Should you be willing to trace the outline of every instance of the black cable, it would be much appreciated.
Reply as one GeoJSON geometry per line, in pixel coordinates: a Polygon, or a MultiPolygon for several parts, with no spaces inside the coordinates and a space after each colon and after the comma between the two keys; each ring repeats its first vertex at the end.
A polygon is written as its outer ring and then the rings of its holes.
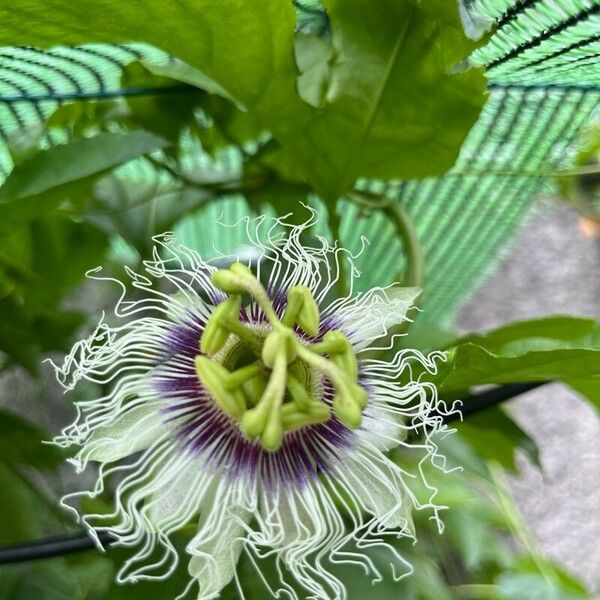
{"type": "Polygon", "coordinates": [[[445,424],[454,421],[467,417],[534,389],[551,382],[547,381],[541,381],[539,382],[528,382],[502,385],[473,395],[463,400],[460,410],[447,414],[441,415],[445,424]]]}
{"type": "MultiPolygon", "coordinates": [[[[95,549],[96,545],[95,541],[88,535],[84,533],[70,536],[58,536],[46,538],[34,541],[2,546],[0,548],[0,564],[8,564],[40,559],[56,557],[88,550],[95,549]]],[[[107,545],[115,541],[115,537],[109,532],[103,531],[98,533],[98,537],[103,545],[107,545]]]]}
{"type": "MultiPolygon", "coordinates": [[[[84,533],[76,535],[51,537],[30,542],[0,546],[0,565],[61,556],[72,553],[95,549],[97,543],[88,535],[84,533]]],[[[448,423],[479,412],[550,382],[532,382],[504,385],[472,395],[464,400],[460,412],[456,411],[447,415],[441,415],[444,422],[448,423]]],[[[103,531],[97,534],[103,546],[109,545],[117,539],[109,532],[103,531]]]]}

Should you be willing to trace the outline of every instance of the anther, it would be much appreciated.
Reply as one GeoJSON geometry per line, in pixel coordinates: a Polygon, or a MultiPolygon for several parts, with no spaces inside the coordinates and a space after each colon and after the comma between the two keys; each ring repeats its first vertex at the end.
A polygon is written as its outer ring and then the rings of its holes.
{"type": "Polygon", "coordinates": [[[222,321],[233,321],[238,319],[241,305],[241,298],[238,294],[228,298],[222,302],[216,307],[208,320],[200,341],[200,350],[206,354],[213,355],[223,348],[230,334],[230,330],[223,326],[222,321]]]}
{"type": "Polygon", "coordinates": [[[287,298],[287,305],[281,322],[286,326],[291,327],[297,324],[306,333],[311,336],[316,336],[319,331],[320,315],[318,307],[309,289],[305,286],[298,285],[291,288],[288,293],[287,298]]]}
{"type": "Polygon", "coordinates": [[[235,419],[241,418],[246,408],[243,392],[239,389],[231,391],[226,388],[224,384],[230,374],[228,370],[219,363],[211,359],[204,356],[196,356],[195,361],[196,371],[199,379],[209,392],[219,406],[229,415],[235,419]]]}

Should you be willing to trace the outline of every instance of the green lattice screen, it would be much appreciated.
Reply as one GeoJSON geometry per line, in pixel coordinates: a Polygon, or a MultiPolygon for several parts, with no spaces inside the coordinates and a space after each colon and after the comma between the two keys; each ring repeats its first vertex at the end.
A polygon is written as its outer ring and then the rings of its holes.
{"type": "MultiPolygon", "coordinates": [[[[475,54],[474,59],[488,68],[490,96],[479,120],[468,136],[455,167],[441,178],[390,183],[358,182],[360,187],[393,195],[413,219],[424,245],[427,262],[427,295],[422,318],[428,321],[446,320],[491,265],[531,205],[533,197],[547,173],[567,162],[576,134],[600,103],[600,3],[588,0],[477,0],[466,4],[475,19],[495,19],[498,28],[487,45],[475,54]]],[[[3,178],[12,168],[5,142],[14,131],[44,121],[60,103],[70,99],[118,96],[131,92],[119,88],[119,76],[123,65],[142,56],[168,62],[166,54],[142,44],[122,45],[92,45],[74,48],[57,48],[47,51],[11,47],[0,49],[0,174],[3,178]]],[[[362,274],[360,287],[387,283],[398,270],[401,251],[391,224],[380,214],[366,214],[354,205],[342,204],[341,240],[346,247],[357,251],[363,235],[370,239],[370,248],[357,261],[362,274]]],[[[209,256],[216,251],[232,252],[239,242],[232,228],[216,235],[212,222],[221,216],[227,223],[249,213],[243,198],[232,197],[210,207],[199,216],[190,216],[176,228],[182,238],[209,256]]],[[[222,153],[217,162],[190,142],[188,162],[206,170],[234,172],[240,168],[240,158],[234,149],[222,153]]],[[[328,22],[316,2],[299,9],[299,27],[324,32],[328,22]]],[[[122,176],[139,180],[142,185],[156,174],[139,162],[122,170],[122,176]]],[[[48,135],[45,143],[50,145],[62,142],[58,134],[48,135]]],[[[328,236],[323,220],[320,232],[328,236]]]]}

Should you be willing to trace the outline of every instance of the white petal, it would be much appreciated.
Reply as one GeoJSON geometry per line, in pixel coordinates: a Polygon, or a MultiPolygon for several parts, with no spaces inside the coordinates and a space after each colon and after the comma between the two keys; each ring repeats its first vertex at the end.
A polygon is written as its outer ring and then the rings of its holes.
{"type": "Polygon", "coordinates": [[[387,334],[388,330],[406,320],[406,313],[413,305],[416,298],[422,291],[418,288],[403,288],[395,286],[387,288],[378,288],[360,295],[344,305],[337,308],[332,307],[331,312],[341,320],[340,328],[350,339],[356,351],[360,351],[368,346],[375,340],[387,334]]]}
{"type": "Polygon", "coordinates": [[[406,429],[402,424],[402,418],[398,415],[388,410],[376,406],[370,407],[363,413],[363,420],[361,428],[357,432],[358,435],[381,451],[386,452],[398,445],[406,436],[406,429]]]}
{"type": "Polygon", "coordinates": [[[181,454],[169,467],[165,477],[165,481],[157,491],[153,493],[147,504],[148,511],[147,515],[152,524],[160,530],[175,529],[184,524],[196,514],[211,482],[213,477],[204,460],[197,457],[181,454]]]}
{"type": "Polygon", "coordinates": [[[222,498],[223,485],[218,487],[211,506],[201,513],[198,532],[189,544],[186,550],[193,555],[188,566],[189,573],[199,584],[199,593],[198,600],[203,600],[216,597],[219,593],[234,577],[237,563],[242,550],[245,537],[245,525],[250,521],[252,514],[249,510],[229,502],[229,493],[226,498],[222,498]]]}
{"type": "Polygon", "coordinates": [[[164,404],[155,401],[139,405],[118,416],[112,423],[95,428],[78,455],[78,459],[99,461],[104,463],[118,460],[133,453],[147,448],[156,440],[159,432],[165,428],[165,417],[160,414],[160,407],[164,404]]]}
{"type": "Polygon", "coordinates": [[[369,513],[373,514],[381,525],[386,528],[402,528],[408,533],[413,532],[412,512],[413,504],[404,488],[400,469],[389,460],[379,453],[375,456],[376,451],[366,451],[359,448],[353,455],[346,455],[343,462],[344,470],[342,477],[349,491],[364,507],[369,513]]]}

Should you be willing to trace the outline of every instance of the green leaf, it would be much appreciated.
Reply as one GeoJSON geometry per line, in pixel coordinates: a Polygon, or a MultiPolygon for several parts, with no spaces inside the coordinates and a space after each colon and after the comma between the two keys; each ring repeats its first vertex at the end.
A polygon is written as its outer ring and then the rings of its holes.
{"type": "Polygon", "coordinates": [[[470,343],[480,346],[493,353],[504,355],[516,355],[529,351],[539,350],[543,351],[568,348],[600,348],[600,324],[592,319],[561,315],[531,320],[518,321],[485,333],[467,335],[452,344],[456,345],[470,343]]]}
{"type": "Polygon", "coordinates": [[[65,218],[47,217],[42,219],[33,219],[27,225],[1,238],[0,267],[5,293],[0,299],[0,349],[8,354],[13,362],[20,363],[33,373],[37,370],[39,352],[68,348],[73,331],[83,322],[81,315],[58,306],[61,300],[75,284],[79,283],[87,270],[102,262],[107,246],[107,238],[103,233],[85,223],[77,223],[65,218]]]}
{"type": "Polygon", "coordinates": [[[324,39],[316,35],[299,32],[296,36],[295,43],[295,55],[300,74],[298,78],[298,89],[300,97],[309,104],[317,108],[322,107],[326,100],[325,95],[330,82],[330,60],[333,54],[331,44],[324,39]]]}
{"type": "MultiPolygon", "coordinates": [[[[129,96],[126,100],[129,111],[126,122],[131,129],[140,129],[152,132],[174,144],[178,141],[181,130],[192,122],[194,118],[194,111],[203,95],[197,88],[181,89],[178,93],[158,94],[143,96],[129,96]]],[[[164,75],[155,74],[164,70],[155,68],[143,61],[136,61],[127,65],[123,70],[121,78],[121,85],[126,88],[168,88],[173,86],[173,79],[164,75]]],[[[182,65],[181,61],[174,61],[173,70],[178,65],[182,65]]],[[[187,68],[193,71],[192,67],[187,68]]]]}
{"type": "Polygon", "coordinates": [[[590,596],[587,592],[575,588],[556,580],[549,580],[543,574],[525,573],[517,573],[513,574],[503,574],[498,579],[499,592],[502,600],[523,600],[525,591],[528,600],[589,600],[590,596]]]}
{"type": "Polygon", "coordinates": [[[46,192],[59,190],[67,184],[84,181],[91,176],[96,176],[116,166],[143,155],[166,146],[166,141],[152,134],[142,131],[123,134],[117,133],[103,133],[93,137],[81,139],[44,150],[14,168],[0,189],[0,217],[4,222],[4,227],[10,227],[8,220],[30,218],[41,212],[51,211],[65,198],[59,192],[50,197],[46,192]]]}
{"type": "Polygon", "coordinates": [[[117,233],[137,249],[141,256],[149,256],[153,246],[152,236],[171,229],[178,219],[198,208],[210,197],[210,193],[197,188],[185,187],[178,189],[161,189],[153,178],[142,181],[135,177],[130,177],[126,174],[116,174],[112,173],[102,178],[95,186],[93,199],[84,210],[83,215],[87,220],[108,233],[117,233]]]}
{"type": "Polygon", "coordinates": [[[149,0],[143,4],[106,0],[79,3],[76,10],[61,0],[50,0],[42,6],[33,0],[26,0],[0,11],[0,43],[35,45],[70,44],[99,41],[122,42],[136,40],[154,44],[197,69],[201,78],[175,72],[173,76],[233,99],[249,113],[260,126],[271,131],[285,153],[287,160],[322,196],[331,201],[349,191],[357,177],[412,178],[440,174],[453,164],[460,146],[477,117],[485,99],[485,81],[480,70],[459,71],[454,67],[477,46],[463,34],[457,5],[443,0],[388,0],[376,5],[366,0],[330,0],[326,3],[332,26],[332,58],[319,38],[302,39],[316,48],[303,47],[297,54],[303,73],[299,75],[294,58],[296,20],[292,3],[278,0],[224,0],[217,3],[207,0],[168,2],[149,0]],[[302,99],[321,105],[317,109],[302,99]]]}
{"type": "Polygon", "coordinates": [[[600,350],[584,349],[570,349],[543,351],[534,351],[507,357],[491,353],[480,347],[469,343],[456,348],[452,369],[442,384],[443,389],[460,389],[483,384],[497,384],[517,382],[559,380],[592,376],[600,378],[600,350]]]}
{"type": "Polygon", "coordinates": [[[517,448],[524,450],[535,464],[539,464],[539,453],[534,441],[499,407],[493,407],[481,412],[470,416],[463,422],[455,426],[463,438],[476,450],[480,457],[486,460],[494,460],[498,462],[505,468],[512,471],[516,470],[514,453],[517,448]]]}
{"type": "Polygon", "coordinates": [[[456,4],[441,0],[422,2],[410,0],[385,0],[376,4],[368,0],[327,0],[324,4],[328,11],[332,31],[333,59],[324,54],[319,72],[314,76],[318,65],[309,62],[299,81],[301,96],[321,100],[316,88],[323,86],[324,71],[330,68],[329,85],[325,94],[326,102],[321,110],[313,110],[308,120],[294,119],[297,129],[283,135],[273,126],[274,135],[303,169],[308,179],[326,199],[332,200],[345,193],[359,176],[378,178],[415,178],[441,174],[453,165],[465,136],[476,120],[485,100],[486,83],[481,70],[458,71],[453,68],[477,46],[464,35],[456,4]]]}
{"type": "Polygon", "coordinates": [[[64,459],[61,453],[56,447],[43,444],[45,440],[49,440],[50,436],[34,425],[29,423],[19,416],[0,409],[0,461],[4,461],[13,467],[26,465],[41,469],[51,469],[57,467],[64,459]]]}
{"type": "Polygon", "coordinates": [[[465,389],[475,385],[508,383],[515,382],[596,378],[600,377],[600,325],[594,320],[560,316],[514,323],[487,333],[469,336],[459,341],[452,353],[453,358],[450,371],[446,371],[446,376],[440,383],[442,390],[465,389]]]}
{"type": "Polygon", "coordinates": [[[160,0],[147,0],[143,3],[114,0],[83,0],[75,5],[59,0],[49,0],[41,4],[35,0],[22,0],[17,5],[0,7],[0,21],[3,25],[0,34],[0,44],[37,46],[70,45],[94,42],[122,42],[143,41],[160,48],[199,69],[204,76],[219,84],[224,90],[233,91],[236,98],[247,106],[252,106],[268,93],[272,80],[278,76],[279,66],[283,64],[287,68],[293,65],[292,42],[295,20],[292,3],[278,0],[256,0],[249,2],[242,0],[180,0],[176,2],[164,2],[160,0]]]}
{"type": "Polygon", "coordinates": [[[14,470],[0,460],[0,505],[2,509],[2,517],[0,521],[0,543],[13,543],[30,539],[34,539],[41,534],[42,530],[40,515],[32,492],[14,470]]]}
{"type": "Polygon", "coordinates": [[[9,595],[3,595],[2,580],[2,574],[0,570],[0,600],[85,600],[98,600],[109,597],[105,595],[110,587],[114,574],[114,567],[110,560],[100,555],[92,553],[83,553],[64,558],[56,558],[17,565],[11,565],[5,569],[10,569],[14,579],[9,595]]]}

